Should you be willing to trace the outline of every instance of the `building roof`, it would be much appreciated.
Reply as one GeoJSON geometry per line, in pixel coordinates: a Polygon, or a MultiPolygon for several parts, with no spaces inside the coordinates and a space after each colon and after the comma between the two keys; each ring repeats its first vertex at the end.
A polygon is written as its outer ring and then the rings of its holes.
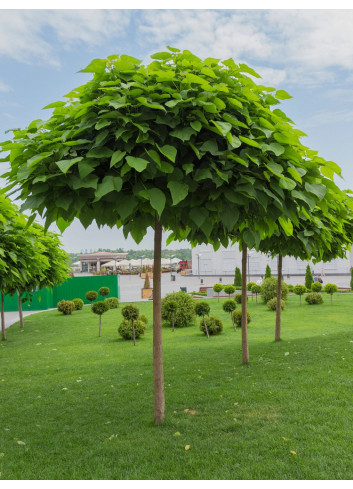
{"type": "Polygon", "coordinates": [[[79,261],[88,261],[109,260],[120,260],[118,261],[125,259],[127,255],[127,252],[109,252],[99,251],[99,252],[80,254],[78,256],[79,261]]]}

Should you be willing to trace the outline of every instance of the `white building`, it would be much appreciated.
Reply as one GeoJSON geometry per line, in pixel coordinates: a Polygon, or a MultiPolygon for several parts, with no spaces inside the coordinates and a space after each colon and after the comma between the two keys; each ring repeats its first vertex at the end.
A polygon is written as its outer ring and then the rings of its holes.
{"type": "MultiPolygon", "coordinates": [[[[212,245],[200,245],[192,249],[192,271],[193,275],[211,276],[223,276],[227,275],[234,276],[235,267],[241,268],[241,253],[237,244],[230,248],[221,247],[216,251],[214,251],[212,245]]],[[[283,257],[282,266],[284,281],[292,276],[304,276],[308,262],[313,273],[324,276],[329,275],[350,275],[350,270],[353,265],[353,252],[349,252],[346,259],[339,258],[326,263],[320,262],[314,265],[312,261],[303,261],[290,257],[283,257]]],[[[249,250],[247,267],[248,281],[256,277],[264,277],[267,263],[270,267],[273,275],[277,273],[277,257],[273,259],[268,255],[251,250],[249,250]]]]}

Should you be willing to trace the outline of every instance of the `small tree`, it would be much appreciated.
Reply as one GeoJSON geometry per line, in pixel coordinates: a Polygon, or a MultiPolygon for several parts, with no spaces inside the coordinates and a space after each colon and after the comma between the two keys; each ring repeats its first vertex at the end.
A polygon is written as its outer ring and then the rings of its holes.
{"type": "Polygon", "coordinates": [[[264,277],[265,279],[273,277],[272,276],[272,272],[270,266],[267,264],[265,272],[265,277],[264,277]]]}
{"type": "Polygon", "coordinates": [[[99,294],[95,291],[88,291],[85,295],[86,300],[90,301],[92,306],[92,303],[97,299],[98,295],[99,294]]]}
{"type": "Polygon", "coordinates": [[[225,285],[223,290],[224,290],[225,293],[229,295],[229,296],[235,292],[235,286],[230,284],[229,285],[225,285]]]}
{"type": "Polygon", "coordinates": [[[305,285],[297,284],[299,285],[294,286],[293,290],[295,294],[300,296],[300,306],[301,304],[302,296],[306,291],[306,287],[305,285]]]}
{"type": "Polygon", "coordinates": [[[251,289],[251,291],[254,295],[255,293],[256,299],[256,304],[258,303],[257,301],[257,297],[261,292],[261,286],[257,284],[254,284],[251,289]]]}
{"type": "Polygon", "coordinates": [[[220,293],[223,289],[223,285],[218,283],[216,283],[216,285],[215,283],[213,287],[214,293],[215,291],[218,295],[218,303],[219,301],[219,295],[220,293]]]}
{"type": "Polygon", "coordinates": [[[306,288],[310,290],[313,282],[313,278],[312,274],[309,263],[306,268],[305,280],[305,284],[306,288]]]}
{"type": "Polygon", "coordinates": [[[319,282],[314,282],[311,287],[311,290],[314,292],[321,292],[322,288],[322,284],[319,282]]]}
{"type": "Polygon", "coordinates": [[[132,327],[133,337],[134,347],[136,344],[135,330],[134,321],[138,320],[139,314],[139,310],[136,306],[132,305],[127,305],[123,307],[121,312],[123,316],[126,320],[131,322],[132,327]]]}
{"type": "Polygon", "coordinates": [[[332,303],[332,298],[334,293],[337,292],[338,292],[338,288],[336,284],[333,284],[329,283],[325,285],[324,290],[326,293],[330,294],[331,298],[331,305],[332,303]]]}
{"type": "Polygon", "coordinates": [[[234,330],[236,331],[236,328],[233,316],[232,314],[233,312],[236,308],[236,302],[233,300],[228,300],[224,302],[222,306],[224,311],[230,313],[233,325],[234,330]]]}
{"type": "Polygon", "coordinates": [[[165,314],[169,315],[172,327],[172,331],[174,332],[174,324],[175,314],[178,308],[178,304],[176,300],[171,300],[166,302],[164,310],[165,310],[165,314]]]}
{"type": "Polygon", "coordinates": [[[101,318],[104,313],[109,310],[109,306],[106,302],[102,301],[98,301],[98,302],[93,303],[91,309],[93,313],[99,315],[99,337],[101,337],[101,318]]]}
{"type": "MultiPolygon", "coordinates": [[[[252,286],[257,284],[254,283],[256,282],[248,282],[247,285],[247,290],[251,292],[252,286]]],[[[253,300],[253,294],[252,296],[252,302],[253,300]]]]}
{"type": "Polygon", "coordinates": [[[204,301],[202,302],[198,302],[195,307],[195,314],[201,317],[202,315],[204,326],[205,332],[207,336],[208,339],[209,337],[209,332],[207,326],[206,319],[205,321],[205,316],[208,316],[210,311],[210,307],[208,303],[204,301]]]}
{"type": "Polygon", "coordinates": [[[237,287],[241,287],[242,283],[242,277],[241,272],[239,267],[236,267],[235,270],[234,285],[237,289],[237,287]]]}
{"type": "Polygon", "coordinates": [[[148,272],[146,272],[144,284],[143,288],[145,289],[149,289],[151,288],[150,285],[149,275],[148,272]]]}
{"type": "Polygon", "coordinates": [[[98,291],[99,295],[103,296],[103,298],[107,297],[109,295],[110,291],[111,290],[107,287],[101,287],[98,291]]]}

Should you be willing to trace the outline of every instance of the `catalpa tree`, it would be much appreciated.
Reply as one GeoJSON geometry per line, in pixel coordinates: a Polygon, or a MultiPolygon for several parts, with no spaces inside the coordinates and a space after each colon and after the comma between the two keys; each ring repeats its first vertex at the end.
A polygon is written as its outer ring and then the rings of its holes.
{"type": "Polygon", "coordinates": [[[172,230],[172,239],[187,239],[191,242],[210,242],[216,247],[229,242],[230,237],[237,236],[245,250],[282,227],[288,228],[290,221],[297,222],[298,201],[306,208],[309,200],[316,199],[316,184],[306,189],[300,177],[307,166],[322,167],[322,172],[334,172],[337,167],[329,162],[318,162],[315,153],[304,152],[298,138],[303,134],[292,127],[291,122],[281,110],[270,108],[290,96],[284,91],[255,84],[251,77],[260,77],[249,66],[232,61],[209,58],[202,60],[188,52],[169,47],[169,51],[151,55],[152,62],[145,67],[134,57],[113,55],[105,59],[95,59],[82,71],[94,75],[90,81],[67,94],[66,99],[46,106],[54,111],[48,121],[35,120],[25,130],[15,130],[13,139],[2,144],[2,150],[11,152],[2,160],[11,162],[11,168],[7,175],[11,186],[20,187],[20,199],[25,200],[25,206],[45,217],[47,226],[54,221],[62,231],[77,217],[86,228],[94,219],[97,224],[122,227],[126,237],[129,233],[139,243],[150,226],[154,229],[154,289],[153,300],[154,416],[156,425],[164,420],[164,392],[161,327],[160,266],[162,229],[172,230]]]}

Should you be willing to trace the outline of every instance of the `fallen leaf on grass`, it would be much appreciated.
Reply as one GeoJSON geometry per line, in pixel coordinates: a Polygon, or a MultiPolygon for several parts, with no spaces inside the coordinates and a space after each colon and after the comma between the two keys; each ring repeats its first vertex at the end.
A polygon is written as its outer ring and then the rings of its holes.
{"type": "Polygon", "coordinates": [[[292,455],[296,455],[296,452],[291,450],[290,452],[292,455]]]}
{"type": "Polygon", "coordinates": [[[112,435],[108,438],[111,442],[111,440],[118,437],[118,434],[114,434],[112,435]]]}
{"type": "Polygon", "coordinates": [[[190,449],[190,445],[186,445],[185,448],[186,452],[187,451],[190,449]]]}
{"type": "Polygon", "coordinates": [[[176,434],[175,432],[173,436],[177,437],[182,435],[181,434],[180,432],[176,432],[176,434]]]}
{"type": "Polygon", "coordinates": [[[25,442],[21,441],[17,441],[17,444],[22,446],[26,444],[25,442]]]}
{"type": "Polygon", "coordinates": [[[3,452],[1,453],[0,454],[0,458],[4,457],[5,454],[3,452]]]}
{"type": "Polygon", "coordinates": [[[189,414],[194,415],[196,414],[196,411],[194,410],[189,410],[189,414]]]}
{"type": "Polygon", "coordinates": [[[285,441],[289,441],[291,440],[285,437],[283,437],[281,438],[285,441]]]}
{"type": "Polygon", "coordinates": [[[185,414],[186,413],[189,412],[189,409],[184,409],[185,414]]]}
{"type": "Polygon", "coordinates": [[[285,352],[284,355],[287,356],[290,354],[289,352],[285,352]]]}
{"type": "Polygon", "coordinates": [[[233,406],[236,406],[240,404],[237,402],[233,404],[235,405],[233,406]]]}

